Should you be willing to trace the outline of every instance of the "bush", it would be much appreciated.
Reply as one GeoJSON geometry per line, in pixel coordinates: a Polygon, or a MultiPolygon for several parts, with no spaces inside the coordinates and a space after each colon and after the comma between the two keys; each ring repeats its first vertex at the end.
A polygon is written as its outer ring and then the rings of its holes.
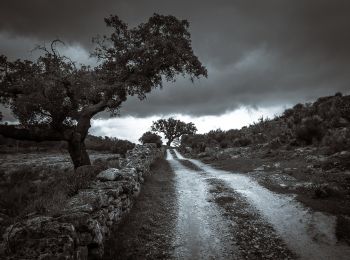
{"type": "Polygon", "coordinates": [[[281,142],[280,138],[276,137],[278,138],[275,138],[270,141],[268,146],[270,147],[268,148],[275,149],[276,149],[280,147],[281,146],[281,142]]]}
{"type": "Polygon", "coordinates": [[[207,147],[207,139],[205,135],[201,134],[196,134],[192,135],[183,135],[181,138],[181,146],[184,147],[189,147],[193,149],[196,153],[204,152],[206,147],[207,147]]]}
{"type": "Polygon", "coordinates": [[[116,140],[112,149],[113,154],[114,153],[121,154],[119,155],[125,156],[128,150],[132,150],[135,146],[135,144],[129,141],[125,140],[116,140]]]}
{"type": "Polygon", "coordinates": [[[134,149],[132,148],[136,145],[126,140],[123,140],[112,137],[104,136],[106,137],[88,135],[88,136],[85,141],[86,148],[90,150],[101,151],[111,151],[112,153],[116,153],[120,154],[125,155],[126,151],[129,150],[134,149]]]}
{"type": "Polygon", "coordinates": [[[316,115],[314,116],[305,118],[302,120],[302,124],[301,126],[296,128],[296,134],[297,140],[304,142],[308,145],[312,144],[316,141],[320,142],[325,134],[325,130],[322,124],[322,118],[316,115]]]}
{"type": "Polygon", "coordinates": [[[220,148],[227,148],[228,147],[230,142],[226,139],[225,139],[221,141],[220,142],[220,148]]]}
{"type": "Polygon", "coordinates": [[[234,146],[239,146],[244,147],[250,145],[252,143],[251,139],[244,137],[242,138],[236,139],[234,142],[234,146]]]}
{"type": "Polygon", "coordinates": [[[141,136],[139,140],[142,144],[151,143],[155,143],[159,149],[162,145],[162,141],[160,136],[156,134],[149,131],[147,132],[146,132],[141,136]]]}
{"type": "Polygon", "coordinates": [[[210,139],[214,140],[218,143],[221,143],[225,138],[225,132],[220,129],[216,129],[218,130],[211,130],[211,131],[207,133],[207,137],[210,139]]]}
{"type": "Polygon", "coordinates": [[[331,131],[330,131],[326,134],[322,140],[322,145],[328,147],[330,155],[334,153],[339,152],[350,149],[350,130],[346,128],[341,128],[343,129],[338,129],[331,131]]]}

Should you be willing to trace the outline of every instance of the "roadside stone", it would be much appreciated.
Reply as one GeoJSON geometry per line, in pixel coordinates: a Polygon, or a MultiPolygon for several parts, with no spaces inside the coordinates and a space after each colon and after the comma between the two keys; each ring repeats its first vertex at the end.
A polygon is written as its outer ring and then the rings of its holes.
{"type": "Polygon", "coordinates": [[[350,158],[350,151],[344,151],[340,152],[336,154],[335,155],[339,158],[345,159],[350,158]]]}
{"type": "Polygon", "coordinates": [[[111,168],[101,172],[97,175],[97,179],[101,180],[102,181],[115,181],[118,177],[120,174],[120,170],[116,168],[111,168]]]}
{"type": "Polygon", "coordinates": [[[274,163],[274,167],[276,168],[280,168],[281,164],[280,162],[276,162],[278,163],[274,163]]]}

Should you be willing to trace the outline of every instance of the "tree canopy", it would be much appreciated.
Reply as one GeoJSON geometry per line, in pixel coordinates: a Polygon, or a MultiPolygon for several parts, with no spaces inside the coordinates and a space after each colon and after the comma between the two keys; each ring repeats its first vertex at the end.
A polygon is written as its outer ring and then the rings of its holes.
{"type": "Polygon", "coordinates": [[[116,114],[121,104],[131,95],[137,95],[142,101],[153,88],[162,87],[163,81],[175,81],[177,75],[188,75],[192,80],[201,76],[207,76],[207,72],[192,50],[190,35],[188,31],[189,23],[185,20],[179,20],[173,16],[166,16],[154,14],[148,21],[130,29],[118,16],[111,16],[105,19],[105,23],[112,31],[109,36],[95,37],[94,42],[98,45],[92,54],[99,59],[99,65],[94,68],[82,65],[78,66],[67,57],[61,56],[56,47],[60,40],[54,40],[49,48],[42,46],[37,48],[44,53],[35,61],[22,60],[10,61],[4,55],[0,55],[0,102],[11,109],[13,113],[20,122],[20,126],[14,126],[0,125],[0,134],[17,139],[41,141],[48,140],[64,140],[68,142],[70,154],[74,163],[75,167],[90,163],[85,147],[84,142],[89,130],[92,117],[105,110],[110,111],[112,116],[116,114]]]}
{"type": "Polygon", "coordinates": [[[193,123],[186,123],[182,121],[175,119],[171,117],[167,119],[160,119],[152,123],[154,124],[151,127],[152,131],[156,132],[163,133],[168,141],[167,140],[167,145],[170,146],[172,142],[176,139],[181,137],[182,135],[189,134],[195,134],[197,130],[197,129],[193,123]]]}
{"type": "Polygon", "coordinates": [[[162,141],[161,136],[160,136],[155,133],[153,133],[149,131],[146,131],[139,139],[139,141],[143,144],[149,143],[153,143],[157,145],[157,147],[161,147],[162,145],[162,141]]]}

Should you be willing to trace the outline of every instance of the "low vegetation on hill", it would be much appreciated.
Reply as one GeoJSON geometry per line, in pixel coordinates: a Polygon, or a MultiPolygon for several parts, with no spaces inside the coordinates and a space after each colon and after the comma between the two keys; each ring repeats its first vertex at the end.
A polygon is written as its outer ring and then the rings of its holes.
{"type": "Polygon", "coordinates": [[[238,130],[234,129],[226,131],[218,129],[205,134],[186,135],[182,137],[180,150],[188,156],[198,158],[221,169],[248,174],[269,189],[281,193],[297,194],[297,199],[313,209],[328,212],[338,216],[338,236],[350,242],[350,236],[346,235],[350,232],[350,107],[350,97],[338,93],[334,96],[322,97],[313,103],[297,104],[292,108],[285,110],[283,114],[272,119],[261,118],[258,122],[238,130]]]}
{"type": "Polygon", "coordinates": [[[287,148],[309,146],[324,148],[327,154],[331,154],[350,149],[350,96],[343,96],[339,92],[334,96],[325,97],[319,98],[315,103],[297,104],[292,108],[285,110],[283,114],[273,119],[261,118],[258,122],[239,130],[233,129],[227,131],[217,130],[213,130],[205,134],[199,134],[183,136],[181,144],[184,147],[188,147],[198,153],[205,152],[205,148],[217,148],[240,147],[259,145],[267,146],[272,149],[276,149],[282,146],[287,148]]]}

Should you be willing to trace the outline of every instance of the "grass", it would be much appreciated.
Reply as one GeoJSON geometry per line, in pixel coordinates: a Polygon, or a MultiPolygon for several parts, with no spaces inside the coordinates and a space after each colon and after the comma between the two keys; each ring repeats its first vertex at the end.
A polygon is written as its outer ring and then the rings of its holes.
{"type": "Polygon", "coordinates": [[[60,212],[69,198],[77,193],[79,189],[87,188],[89,184],[103,168],[100,166],[86,166],[82,167],[75,172],[71,169],[52,166],[42,166],[38,167],[32,166],[23,166],[10,172],[0,171],[0,219],[0,232],[3,233],[6,227],[19,221],[29,215],[36,214],[53,216],[60,212]]]}

